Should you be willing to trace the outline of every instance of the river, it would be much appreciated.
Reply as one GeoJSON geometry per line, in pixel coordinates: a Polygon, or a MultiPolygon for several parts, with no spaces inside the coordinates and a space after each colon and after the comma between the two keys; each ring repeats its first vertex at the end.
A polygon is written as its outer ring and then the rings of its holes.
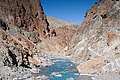
{"type": "Polygon", "coordinates": [[[51,59],[53,62],[53,64],[49,66],[44,67],[44,71],[39,73],[40,74],[44,75],[49,76],[50,80],[68,80],[68,78],[71,80],[75,79],[73,80],[80,80],[78,79],[79,77],[79,73],[77,69],[76,68],[74,63],[66,59],[56,58],[58,59],[53,58],[51,59]]]}

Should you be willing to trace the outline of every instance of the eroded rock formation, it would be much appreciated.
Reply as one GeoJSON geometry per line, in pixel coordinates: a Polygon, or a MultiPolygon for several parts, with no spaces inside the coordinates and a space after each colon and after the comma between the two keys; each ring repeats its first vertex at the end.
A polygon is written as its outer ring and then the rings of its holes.
{"type": "MultiPolygon", "coordinates": [[[[105,69],[106,71],[106,72],[118,70],[119,71],[120,51],[120,16],[120,1],[118,0],[100,0],[100,2],[94,4],[91,9],[88,10],[85,16],[85,18],[81,26],[81,28],[79,28],[73,36],[70,42],[69,47],[68,46],[71,56],[72,59],[79,63],[83,62],[87,62],[84,65],[89,64],[87,65],[91,64],[92,66],[92,63],[88,63],[92,61],[92,59],[102,57],[108,60],[108,61],[107,65],[103,68],[102,66],[101,69],[103,72],[103,74],[105,69]],[[108,69],[108,64],[112,67],[108,69]]],[[[85,67],[86,71],[93,70],[89,65],[87,68],[86,68],[85,67]],[[89,70],[86,70],[88,69],[89,67],[89,70]]],[[[98,68],[96,67],[100,65],[99,63],[98,65],[94,66],[94,68],[98,68]]],[[[83,65],[83,64],[78,65],[82,67],[83,65]]],[[[99,69],[95,71],[99,71],[99,69]]],[[[81,69],[80,67],[79,71],[81,69]]],[[[95,64],[97,64],[96,62],[95,64]]],[[[101,59],[100,60],[101,62],[101,59]]],[[[92,71],[91,72],[92,74],[92,71]]]]}
{"type": "MultiPolygon", "coordinates": [[[[47,32],[48,34],[50,30],[48,26],[49,26],[48,22],[47,21],[46,16],[43,11],[41,4],[39,0],[5,0],[1,0],[0,3],[0,44],[2,45],[1,50],[2,50],[0,54],[0,55],[4,54],[3,58],[5,58],[3,62],[6,63],[3,65],[13,65],[20,66],[20,65],[29,67],[31,58],[33,58],[33,53],[36,47],[34,46],[37,44],[41,42],[41,38],[44,38],[47,32]],[[3,50],[6,49],[6,51],[3,50]]],[[[34,58],[33,60],[35,61],[34,58]]]]}

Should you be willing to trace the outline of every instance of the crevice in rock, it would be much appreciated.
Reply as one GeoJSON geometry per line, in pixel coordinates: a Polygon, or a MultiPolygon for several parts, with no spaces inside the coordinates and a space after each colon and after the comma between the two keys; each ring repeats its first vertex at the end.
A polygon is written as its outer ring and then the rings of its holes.
{"type": "Polygon", "coordinates": [[[6,31],[8,28],[8,26],[6,22],[1,19],[0,20],[0,27],[4,30],[6,31]]]}
{"type": "Polygon", "coordinates": [[[8,36],[5,34],[3,34],[2,37],[3,40],[6,40],[8,36]]]}
{"type": "Polygon", "coordinates": [[[8,55],[11,57],[12,61],[12,65],[18,66],[18,63],[16,58],[17,56],[11,52],[12,51],[8,49],[8,55]]]}
{"type": "Polygon", "coordinates": [[[35,15],[35,17],[36,19],[38,15],[38,11],[35,15]]]}
{"type": "Polygon", "coordinates": [[[45,20],[48,27],[49,25],[49,24],[46,18],[45,20]]]}
{"type": "Polygon", "coordinates": [[[22,56],[22,61],[20,65],[21,66],[27,68],[32,68],[28,65],[30,65],[28,58],[29,55],[30,57],[30,55],[27,51],[23,51],[22,56]]]}
{"type": "Polygon", "coordinates": [[[20,10],[19,11],[19,17],[21,17],[25,16],[26,9],[25,8],[22,3],[22,6],[20,10]]]}
{"type": "Polygon", "coordinates": [[[102,19],[103,19],[107,18],[107,14],[103,14],[101,15],[102,19]]]}
{"type": "Polygon", "coordinates": [[[53,37],[56,36],[57,36],[57,35],[54,29],[53,30],[51,33],[53,37]]]}
{"type": "Polygon", "coordinates": [[[8,66],[11,67],[11,63],[8,58],[9,57],[5,57],[3,61],[4,66],[8,66]]]}
{"type": "Polygon", "coordinates": [[[97,15],[92,18],[94,19],[98,16],[97,15]]]}

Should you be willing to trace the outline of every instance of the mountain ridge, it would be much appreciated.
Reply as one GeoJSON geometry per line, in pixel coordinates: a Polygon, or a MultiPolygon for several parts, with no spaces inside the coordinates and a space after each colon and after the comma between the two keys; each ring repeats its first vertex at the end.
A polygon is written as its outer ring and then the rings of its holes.
{"type": "Polygon", "coordinates": [[[56,18],[55,17],[47,16],[47,19],[49,23],[52,27],[59,27],[66,26],[77,25],[77,24],[67,21],[56,18]]]}

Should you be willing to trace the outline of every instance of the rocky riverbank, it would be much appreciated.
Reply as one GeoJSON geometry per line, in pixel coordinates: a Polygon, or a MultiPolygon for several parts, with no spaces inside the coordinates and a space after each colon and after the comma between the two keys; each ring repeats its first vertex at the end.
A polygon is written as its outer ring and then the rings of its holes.
{"type": "Polygon", "coordinates": [[[39,74],[39,73],[44,71],[44,67],[52,65],[54,63],[49,59],[47,58],[49,57],[39,57],[39,60],[42,62],[40,64],[35,66],[36,65],[31,65],[30,67],[16,66],[14,66],[14,65],[10,67],[9,66],[5,66],[1,61],[0,68],[0,79],[3,80],[33,80],[31,79],[39,80],[40,79],[45,80],[49,80],[49,77],[48,77],[44,75],[39,75],[39,77],[34,74],[39,74]]]}

